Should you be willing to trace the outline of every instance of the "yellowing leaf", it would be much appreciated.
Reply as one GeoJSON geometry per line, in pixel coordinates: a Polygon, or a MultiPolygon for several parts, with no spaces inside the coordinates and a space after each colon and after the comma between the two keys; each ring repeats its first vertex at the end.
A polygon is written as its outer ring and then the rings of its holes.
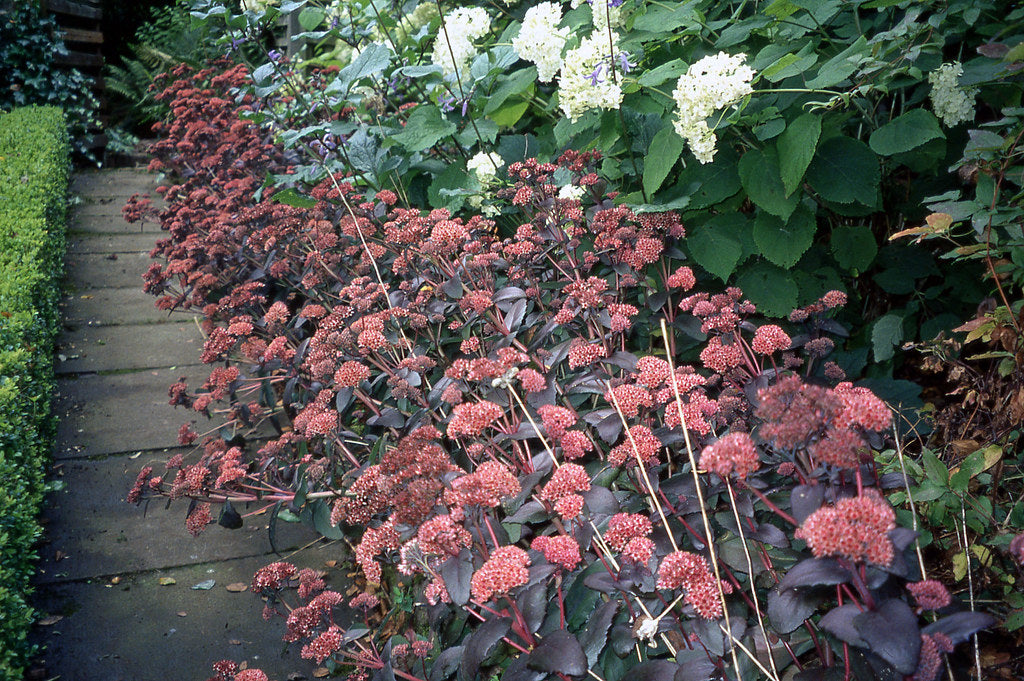
{"type": "Polygon", "coordinates": [[[158,581],[158,585],[165,586],[172,585],[176,584],[176,580],[171,577],[161,577],[158,581]]]}
{"type": "Polygon", "coordinates": [[[979,544],[973,544],[970,548],[981,564],[985,567],[989,567],[992,563],[992,553],[988,548],[979,544]]]}
{"type": "Polygon", "coordinates": [[[225,587],[227,591],[237,593],[246,591],[248,588],[248,584],[241,582],[238,582],[229,584],[225,587]]]}
{"type": "Polygon", "coordinates": [[[963,553],[957,553],[952,558],[953,576],[955,581],[960,581],[966,576],[968,567],[968,556],[963,553]]]}

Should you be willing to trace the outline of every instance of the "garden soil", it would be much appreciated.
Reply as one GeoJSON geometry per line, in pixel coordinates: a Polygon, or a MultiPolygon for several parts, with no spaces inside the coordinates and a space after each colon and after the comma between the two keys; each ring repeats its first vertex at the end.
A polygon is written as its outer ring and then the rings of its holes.
{"type": "MultiPolygon", "coordinates": [[[[238,531],[212,525],[196,538],[184,529],[188,500],[129,505],[124,500],[140,469],[148,464],[158,471],[177,447],[177,428],[197,415],[168,406],[167,387],[184,376],[196,387],[210,372],[197,362],[204,338],[196,321],[188,315],[161,313],[141,287],[149,251],[161,235],[156,225],[127,225],[119,209],[133,193],[154,191],[155,177],[135,168],[78,173],[72,188],[77,198],[71,214],[63,313],[64,331],[58,346],[56,412],[58,423],[52,474],[55,489],[48,497],[34,598],[39,620],[31,636],[41,649],[29,677],[70,681],[128,681],[203,680],[213,675],[211,664],[224,658],[262,669],[278,681],[312,678],[315,666],[281,642],[283,621],[262,621],[263,602],[247,588],[254,570],[283,557],[298,565],[326,571],[333,588],[341,590],[342,573],[334,567],[342,556],[342,547],[322,542],[315,533],[295,524],[278,523],[272,547],[265,515],[249,516],[238,531]]],[[[195,427],[202,432],[210,425],[201,420],[195,427]]]]}

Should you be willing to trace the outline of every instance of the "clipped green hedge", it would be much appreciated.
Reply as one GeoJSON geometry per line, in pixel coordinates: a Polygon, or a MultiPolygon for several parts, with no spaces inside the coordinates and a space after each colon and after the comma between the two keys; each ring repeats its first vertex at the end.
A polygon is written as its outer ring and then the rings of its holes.
{"type": "Polygon", "coordinates": [[[35,564],[33,545],[41,533],[37,518],[43,498],[45,468],[49,458],[53,432],[51,402],[53,383],[53,345],[59,322],[57,305],[65,242],[66,199],[69,168],[69,143],[63,110],[53,107],[27,107],[0,114],[0,680],[20,680],[30,651],[26,638],[33,614],[26,601],[35,564]]]}

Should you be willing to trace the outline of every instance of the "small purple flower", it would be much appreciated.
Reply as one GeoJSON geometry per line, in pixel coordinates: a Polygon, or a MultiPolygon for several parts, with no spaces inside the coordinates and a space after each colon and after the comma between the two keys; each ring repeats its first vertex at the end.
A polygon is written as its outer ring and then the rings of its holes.
{"type": "Polygon", "coordinates": [[[447,113],[453,110],[456,100],[453,96],[439,95],[438,98],[438,105],[442,112],[447,113]]]}
{"type": "Polygon", "coordinates": [[[334,29],[339,27],[340,25],[340,19],[337,17],[333,17],[330,22],[329,27],[330,29],[334,29]]]}
{"type": "Polygon", "coordinates": [[[624,73],[628,73],[637,65],[634,63],[629,61],[630,54],[627,52],[621,52],[618,56],[621,71],[624,73]]]}
{"type": "Polygon", "coordinates": [[[268,52],[269,59],[273,62],[276,62],[281,59],[282,56],[280,52],[275,49],[273,49],[268,52]]]}
{"type": "Polygon", "coordinates": [[[596,86],[604,80],[599,76],[604,67],[604,63],[599,63],[593,72],[588,76],[584,77],[589,80],[592,86],[596,86]]]}
{"type": "Polygon", "coordinates": [[[465,117],[467,113],[469,98],[467,98],[463,101],[461,109],[461,117],[465,117]]]}
{"type": "Polygon", "coordinates": [[[244,44],[246,41],[244,37],[240,38],[234,38],[231,40],[230,49],[233,51],[237,50],[240,46],[244,44]]]}

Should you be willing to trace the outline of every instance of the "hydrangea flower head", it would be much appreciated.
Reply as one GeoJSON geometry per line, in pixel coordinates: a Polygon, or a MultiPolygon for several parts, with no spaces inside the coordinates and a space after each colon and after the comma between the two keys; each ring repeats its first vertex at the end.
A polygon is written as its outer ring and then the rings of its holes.
{"type": "Polygon", "coordinates": [[[559,92],[559,105],[563,114],[574,122],[584,113],[592,109],[619,109],[623,94],[621,88],[615,77],[600,78],[600,72],[607,69],[607,60],[618,52],[612,47],[618,43],[618,33],[603,31],[595,31],[591,36],[584,38],[579,47],[570,51],[565,57],[564,64],[558,80],[559,92]]]}
{"type": "Polygon", "coordinates": [[[673,95],[678,109],[674,126],[677,133],[686,140],[697,159],[702,163],[712,162],[715,152],[716,137],[705,120],[715,112],[751,93],[754,71],[744,64],[746,55],[731,55],[721,52],[703,58],[690,66],[685,74],[679,77],[673,95]]]}
{"type": "Polygon", "coordinates": [[[568,29],[557,27],[562,18],[561,6],[554,2],[542,2],[528,9],[524,17],[522,26],[518,34],[512,41],[512,47],[520,58],[532,62],[537,66],[539,82],[550,82],[562,67],[562,50],[568,36],[568,29]]]}
{"type": "Polygon", "coordinates": [[[442,26],[435,41],[432,56],[432,62],[443,67],[446,76],[455,75],[459,77],[477,53],[473,41],[486,35],[490,28],[490,21],[485,9],[477,7],[457,8],[445,16],[442,26]]]}
{"type": "Polygon", "coordinates": [[[938,69],[928,74],[928,80],[932,87],[929,95],[935,113],[945,125],[952,127],[962,123],[973,121],[975,116],[974,99],[978,92],[977,88],[973,87],[963,88],[959,83],[959,79],[963,74],[963,65],[958,62],[942,64],[938,69]]]}
{"type": "Polygon", "coordinates": [[[467,163],[467,169],[475,174],[482,185],[489,185],[494,183],[497,179],[497,172],[504,164],[503,160],[497,155],[481,151],[472,157],[467,163]]]}

